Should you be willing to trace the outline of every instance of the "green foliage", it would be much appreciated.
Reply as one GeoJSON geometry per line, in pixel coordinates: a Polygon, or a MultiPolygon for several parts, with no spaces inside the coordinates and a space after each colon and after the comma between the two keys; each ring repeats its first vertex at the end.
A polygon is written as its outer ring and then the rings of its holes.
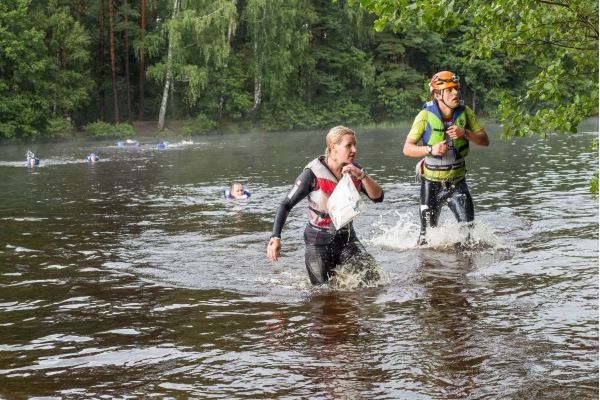
{"type": "Polygon", "coordinates": [[[61,118],[50,118],[48,122],[47,126],[45,130],[46,136],[52,138],[64,138],[69,137],[72,133],[74,127],[71,121],[67,119],[61,118]]]}
{"type": "Polygon", "coordinates": [[[51,104],[53,115],[58,110],[63,114],[68,115],[73,111],[83,106],[88,102],[93,86],[93,82],[89,74],[89,64],[91,57],[89,50],[91,40],[89,35],[82,25],[71,16],[68,8],[59,6],[57,0],[50,0],[47,8],[34,11],[44,23],[40,26],[46,33],[46,42],[49,65],[45,72],[45,83],[43,88],[44,92],[53,94],[51,104]]]}
{"type": "Polygon", "coordinates": [[[295,61],[303,55],[309,43],[311,33],[305,28],[306,23],[311,21],[315,18],[307,0],[248,0],[243,15],[246,30],[250,40],[248,44],[249,66],[255,84],[260,84],[266,98],[283,98],[286,94],[286,85],[291,74],[297,70],[299,64],[295,61]]]}
{"type": "Polygon", "coordinates": [[[308,106],[299,99],[287,99],[289,100],[278,102],[273,104],[269,103],[264,104],[259,111],[257,118],[259,118],[261,127],[268,130],[291,129],[304,129],[312,127],[318,127],[325,126],[321,113],[323,112],[317,107],[312,107],[308,106]]]}
{"type": "Polygon", "coordinates": [[[385,58],[376,64],[377,71],[374,89],[376,100],[372,107],[372,117],[379,121],[399,119],[405,116],[414,114],[421,104],[419,96],[422,92],[422,85],[423,75],[406,63],[394,58],[406,54],[408,44],[397,35],[389,35],[387,39],[376,48],[379,54],[385,55],[385,58]],[[391,51],[393,48],[400,51],[391,51]]]}
{"type": "Polygon", "coordinates": [[[245,60],[243,55],[236,54],[229,57],[227,68],[223,68],[217,69],[213,75],[214,79],[209,86],[207,93],[207,99],[219,99],[218,103],[215,101],[211,102],[212,106],[206,105],[203,109],[214,115],[218,115],[219,120],[225,118],[235,121],[240,120],[250,113],[253,105],[253,97],[251,92],[245,88],[250,86],[251,79],[250,72],[244,65],[245,60]]]}
{"type": "Polygon", "coordinates": [[[87,103],[92,87],[92,82],[88,68],[89,54],[89,36],[85,30],[69,13],[67,8],[60,6],[57,0],[51,0],[45,3],[18,0],[0,3],[0,122],[0,135],[6,137],[38,138],[45,135],[54,136],[61,130],[60,125],[56,121],[87,103]]]}
{"type": "Polygon", "coordinates": [[[261,122],[261,127],[272,130],[287,129],[298,129],[325,128],[340,124],[353,125],[362,125],[371,123],[372,121],[369,108],[360,101],[353,101],[353,99],[347,97],[337,98],[327,104],[316,104],[309,106],[297,99],[274,104],[268,103],[261,110],[258,116],[261,122]]]}
{"type": "Polygon", "coordinates": [[[206,134],[212,132],[217,126],[217,122],[210,119],[206,116],[201,114],[192,119],[188,120],[184,126],[181,130],[181,134],[185,136],[190,136],[206,134]]]}
{"type": "MultiPolygon", "coordinates": [[[[500,0],[492,2],[485,0],[454,0],[450,2],[439,0],[415,0],[410,2],[389,0],[361,0],[359,4],[380,16],[374,25],[382,31],[389,23],[398,31],[415,26],[447,34],[461,26],[462,36],[470,55],[462,65],[483,59],[488,62],[498,51],[510,57],[527,57],[535,62],[537,70],[525,84],[526,89],[523,94],[515,96],[516,92],[507,92],[501,99],[501,114],[505,122],[505,135],[523,135],[535,132],[543,135],[549,131],[572,132],[583,118],[598,114],[598,2],[583,0],[549,2],[530,0],[500,0]]],[[[493,74],[502,84],[503,74],[493,74]]],[[[481,79],[472,79],[471,84],[475,83],[481,79]]]]}
{"type": "Polygon", "coordinates": [[[229,55],[228,31],[234,32],[236,27],[236,8],[232,2],[224,0],[204,0],[188,1],[184,0],[181,5],[181,9],[162,25],[162,32],[165,37],[169,37],[168,45],[172,52],[172,58],[168,59],[166,50],[162,52],[164,58],[148,68],[148,78],[158,83],[162,83],[169,67],[173,74],[174,81],[182,86],[185,105],[190,106],[196,105],[209,81],[209,67],[214,66],[222,66],[229,55]]]}
{"type": "Polygon", "coordinates": [[[40,136],[48,116],[49,101],[44,90],[46,81],[45,72],[50,66],[44,41],[45,33],[36,25],[34,20],[29,16],[29,0],[16,0],[9,3],[0,1],[0,135],[8,138],[19,137],[35,138],[40,136]]]}
{"type": "Polygon", "coordinates": [[[126,139],[135,137],[135,132],[132,126],[128,124],[121,124],[115,125],[101,121],[98,121],[87,124],[84,128],[85,133],[90,137],[96,139],[126,139]]]}
{"type": "Polygon", "coordinates": [[[581,79],[578,68],[569,65],[568,60],[557,59],[552,61],[533,78],[527,82],[525,94],[519,97],[504,95],[499,108],[503,118],[507,123],[503,132],[505,136],[521,136],[533,133],[544,135],[550,132],[572,133],[577,131],[577,127],[584,118],[598,113],[598,96],[597,83],[587,78],[581,79]]]}

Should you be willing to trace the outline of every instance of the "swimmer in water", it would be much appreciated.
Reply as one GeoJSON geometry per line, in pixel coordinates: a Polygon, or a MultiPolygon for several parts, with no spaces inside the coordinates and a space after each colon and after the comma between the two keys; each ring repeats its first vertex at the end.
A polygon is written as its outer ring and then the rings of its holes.
{"type": "Polygon", "coordinates": [[[225,192],[225,197],[228,199],[246,199],[250,197],[251,193],[247,190],[245,190],[242,184],[238,182],[234,182],[231,186],[230,189],[226,189],[225,192]]]}
{"type": "Polygon", "coordinates": [[[29,150],[28,150],[26,154],[27,162],[27,167],[34,167],[39,165],[40,161],[38,158],[36,158],[34,153],[29,150]]]}
{"type": "Polygon", "coordinates": [[[99,157],[97,156],[95,152],[92,152],[86,157],[87,161],[92,162],[90,163],[94,163],[98,161],[99,161],[99,157]]]}

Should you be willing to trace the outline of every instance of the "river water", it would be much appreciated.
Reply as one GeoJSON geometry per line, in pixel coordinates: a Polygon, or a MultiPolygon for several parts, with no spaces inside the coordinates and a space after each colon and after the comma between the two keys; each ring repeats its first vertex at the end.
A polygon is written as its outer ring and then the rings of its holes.
{"type": "Polygon", "coordinates": [[[380,285],[363,289],[347,284],[311,289],[305,268],[302,236],[307,203],[300,203],[291,213],[284,229],[281,261],[272,264],[265,255],[275,210],[305,164],[324,150],[324,132],[253,133],[195,138],[193,143],[176,143],[159,152],[155,142],[141,140],[140,147],[118,147],[113,143],[86,142],[29,145],[41,160],[39,168],[25,168],[26,145],[3,145],[0,154],[0,399],[152,398],[301,399],[598,399],[598,203],[588,194],[588,183],[598,164],[598,155],[585,149],[598,134],[598,119],[584,123],[579,134],[502,141],[498,126],[487,127],[493,144],[489,148],[474,147],[468,160],[468,181],[475,201],[476,223],[468,239],[446,208],[428,246],[416,248],[418,189],[414,176],[415,161],[401,155],[407,129],[358,131],[358,161],[384,186],[385,202],[373,205],[354,223],[357,233],[384,273],[380,285]],[[223,191],[234,179],[243,182],[253,195],[248,201],[224,201],[223,191]],[[93,150],[102,158],[93,165],[83,160],[93,150]]]}

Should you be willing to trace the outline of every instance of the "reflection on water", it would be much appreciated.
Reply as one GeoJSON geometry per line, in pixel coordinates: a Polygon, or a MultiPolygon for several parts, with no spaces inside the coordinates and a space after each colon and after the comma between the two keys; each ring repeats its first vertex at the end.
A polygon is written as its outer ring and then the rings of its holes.
{"type": "Polygon", "coordinates": [[[477,331],[480,323],[472,295],[472,288],[467,274],[473,269],[471,257],[460,254],[446,254],[442,257],[429,255],[423,252],[419,261],[419,280],[425,291],[424,307],[418,314],[423,333],[426,338],[421,345],[428,356],[432,375],[436,377],[439,392],[435,397],[446,398],[468,398],[477,388],[476,381],[481,372],[480,365],[491,356],[479,346],[477,331]]]}
{"type": "Polygon", "coordinates": [[[356,273],[342,273],[343,283],[314,289],[306,276],[302,235],[307,213],[302,203],[292,211],[285,227],[282,259],[276,264],[267,261],[266,248],[275,209],[302,167],[323,149],[324,132],[271,133],[219,136],[156,150],[156,142],[121,148],[112,143],[43,144],[31,149],[41,160],[39,169],[24,167],[25,147],[8,145],[0,148],[0,329],[0,398],[162,398],[471,399],[488,398],[583,399],[598,398],[598,207],[586,191],[598,155],[581,152],[597,134],[597,120],[583,134],[509,142],[500,140],[498,130],[491,127],[492,147],[474,149],[469,157],[469,185],[475,201],[476,220],[472,231],[464,233],[447,210],[442,213],[440,227],[432,231],[430,244],[422,249],[415,246],[418,230],[418,184],[413,180],[414,161],[400,156],[405,133],[390,130],[359,132],[359,159],[384,185],[386,201],[372,206],[354,225],[382,278],[374,287],[358,288],[356,273]],[[239,180],[253,193],[251,199],[225,202],[222,189],[239,180]],[[84,158],[94,150],[101,161],[88,164],[84,158]]]}
{"type": "Polygon", "coordinates": [[[311,297],[308,303],[310,321],[305,346],[306,353],[312,361],[303,366],[303,374],[310,378],[307,387],[311,398],[322,397],[328,398],[353,399],[360,398],[363,393],[372,393],[374,389],[373,383],[382,375],[382,368],[369,361],[372,345],[369,319],[365,314],[369,309],[372,314],[379,311],[373,306],[374,296],[367,294],[338,294],[317,294],[311,297]]]}

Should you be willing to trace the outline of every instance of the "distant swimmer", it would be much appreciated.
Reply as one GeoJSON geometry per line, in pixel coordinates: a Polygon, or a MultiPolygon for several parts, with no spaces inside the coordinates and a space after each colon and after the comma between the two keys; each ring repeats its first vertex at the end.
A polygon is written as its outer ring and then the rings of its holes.
{"type": "Polygon", "coordinates": [[[442,207],[447,204],[458,222],[472,222],[474,218],[474,205],[465,179],[466,171],[465,157],[469,154],[469,144],[474,143],[483,146],[489,146],[489,139],[486,132],[479,124],[472,110],[460,102],[459,77],[450,71],[442,71],[435,74],[430,81],[429,87],[433,100],[427,102],[415,119],[404,145],[403,154],[410,157],[422,158],[417,165],[417,172],[421,179],[420,200],[420,216],[421,226],[418,244],[423,245],[427,243],[426,232],[427,227],[436,227],[442,207]]]}
{"type": "Polygon", "coordinates": [[[29,168],[37,166],[40,164],[40,160],[37,158],[36,158],[34,153],[29,150],[28,150],[26,154],[27,166],[29,168]]]}
{"type": "Polygon", "coordinates": [[[357,151],[356,133],[345,126],[337,126],[329,130],[326,139],[325,155],[319,156],[307,164],[302,172],[296,179],[294,185],[287,196],[282,200],[277,210],[270,239],[267,248],[267,255],[273,261],[277,261],[280,255],[282,229],[290,211],[304,198],[308,198],[308,222],[304,231],[305,251],[305,263],[311,283],[317,285],[326,283],[334,274],[337,266],[359,260],[370,260],[369,264],[375,264],[373,257],[369,255],[357,236],[351,223],[336,230],[328,207],[328,200],[344,174],[350,174],[351,182],[358,191],[364,194],[375,203],[383,201],[384,193],[380,185],[360,166],[354,163],[357,151]]]}
{"type": "Polygon", "coordinates": [[[162,141],[158,143],[156,147],[159,150],[164,150],[168,147],[169,143],[168,141],[162,141]]]}
{"type": "Polygon", "coordinates": [[[126,139],[128,140],[121,140],[117,142],[117,146],[120,147],[126,147],[133,146],[135,147],[140,145],[139,141],[131,139],[126,139]]]}
{"type": "Polygon", "coordinates": [[[100,160],[100,159],[95,152],[91,152],[86,158],[87,161],[93,163],[94,163],[100,160]]]}
{"type": "Polygon", "coordinates": [[[238,200],[243,199],[247,199],[251,196],[251,192],[250,192],[244,188],[242,184],[238,182],[234,182],[229,189],[225,189],[224,192],[225,198],[230,199],[234,199],[238,200]]]}

